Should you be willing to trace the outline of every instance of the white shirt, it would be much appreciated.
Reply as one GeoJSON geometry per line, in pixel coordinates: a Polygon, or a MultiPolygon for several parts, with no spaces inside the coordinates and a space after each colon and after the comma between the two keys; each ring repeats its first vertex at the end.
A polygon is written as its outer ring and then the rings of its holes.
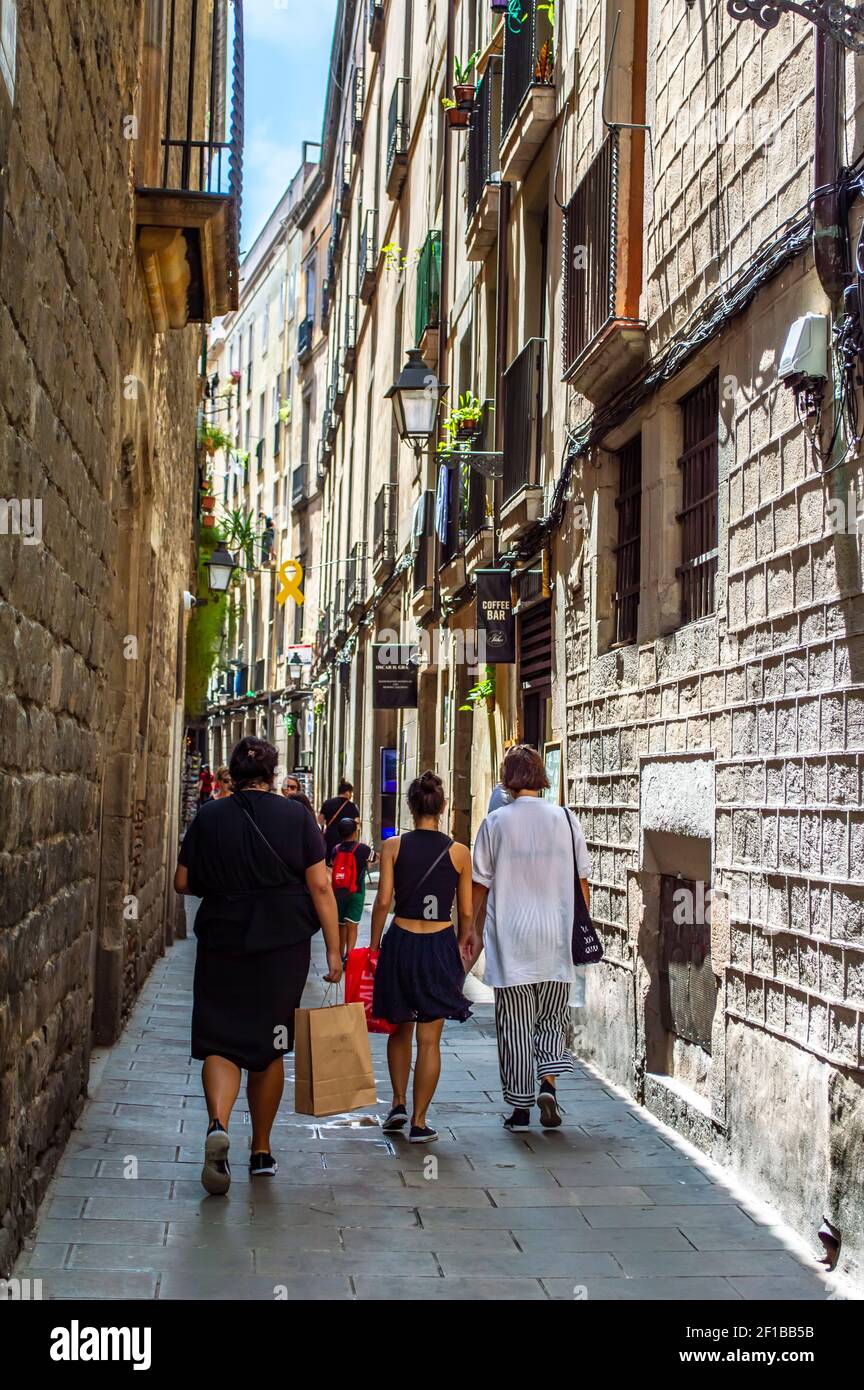
{"type": "MultiPolygon", "coordinates": [[[[485,982],[495,988],[554,980],[573,983],[577,976],[572,960],[572,936],[575,882],[571,836],[563,808],[535,796],[521,796],[487,816],[479,827],[473,854],[473,880],[489,888],[484,936],[486,955],[485,982]]],[[[579,820],[567,811],[574,831],[578,877],[590,877],[591,861],[579,820]]]]}

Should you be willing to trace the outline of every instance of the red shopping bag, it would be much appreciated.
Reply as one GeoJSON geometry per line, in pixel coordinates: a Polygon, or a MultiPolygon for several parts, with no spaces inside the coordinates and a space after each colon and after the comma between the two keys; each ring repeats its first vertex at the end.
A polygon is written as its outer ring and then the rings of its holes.
{"type": "Polygon", "coordinates": [[[377,960],[377,952],[372,960],[369,947],[354,949],[349,953],[345,973],[345,1003],[359,1002],[363,1004],[366,1016],[367,1028],[370,1033],[390,1034],[396,1031],[396,1025],[373,1017],[371,1012],[373,996],[375,967],[377,960]]]}

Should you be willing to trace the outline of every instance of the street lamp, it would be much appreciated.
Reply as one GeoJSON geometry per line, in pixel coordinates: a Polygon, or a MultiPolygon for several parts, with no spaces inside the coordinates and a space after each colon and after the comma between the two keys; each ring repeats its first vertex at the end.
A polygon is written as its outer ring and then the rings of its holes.
{"type": "Polygon", "coordinates": [[[420,454],[423,447],[436,432],[439,403],[447,387],[441,384],[425,363],[418,348],[408,349],[407,360],[397,380],[385,394],[385,398],[392,399],[395,424],[401,441],[411,443],[416,454],[420,454]]]}
{"type": "Polygon", "coordinates": [[[219,594],[224,593],[228,590],[232,577],[237,567],[234,557],[227,550],[224,546],[219,546],[204,563],[208,573],[208,581],[211,592],[219,594]]]}

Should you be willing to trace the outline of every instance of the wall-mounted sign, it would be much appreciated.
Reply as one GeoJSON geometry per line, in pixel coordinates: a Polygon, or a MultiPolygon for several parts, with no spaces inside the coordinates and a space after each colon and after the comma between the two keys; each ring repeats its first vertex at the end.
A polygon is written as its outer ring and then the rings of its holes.
{"type": "Polygon", "coordinates": [[[418,672],[420,649],[417,644],[382,643],[373,645],[373,709],[418,708],[418,672]]]}
{"type": "Polygon", "coordinates": [[[485,638],[485,661],[490,664],[514,663],[516,658],[515,621],[512,604],[510,570],[480,570],[476,571],[477,597],[477,618],[478,628],[485,638]]]}

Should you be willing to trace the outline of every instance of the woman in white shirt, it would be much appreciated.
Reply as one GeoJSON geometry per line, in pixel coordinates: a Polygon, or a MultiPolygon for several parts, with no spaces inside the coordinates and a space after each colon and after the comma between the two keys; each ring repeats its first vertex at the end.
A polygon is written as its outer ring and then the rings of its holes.
{"type": "Polygon", "coordinates": [[[500,1071],[505,1102],[514,1108],[504,1123],[509,1130],[527,1130],[533,1105],[538,1103],[544,1128],[561,1125],[554,1078],[574,1068],[566,1043],[570,991],[576,977],[572,956],[575,882],[574,860],[586,903],[591,863],[581,826],[574,814],[539,797],[548,784],[541,756],[527,744],[510,749],[504,760],[502,781],[513,802],[486,816],[478,831],[473,856],[474,924],[460,944],[466,966],[486,947],[485,982],[494,988],[500,1071]]]}

